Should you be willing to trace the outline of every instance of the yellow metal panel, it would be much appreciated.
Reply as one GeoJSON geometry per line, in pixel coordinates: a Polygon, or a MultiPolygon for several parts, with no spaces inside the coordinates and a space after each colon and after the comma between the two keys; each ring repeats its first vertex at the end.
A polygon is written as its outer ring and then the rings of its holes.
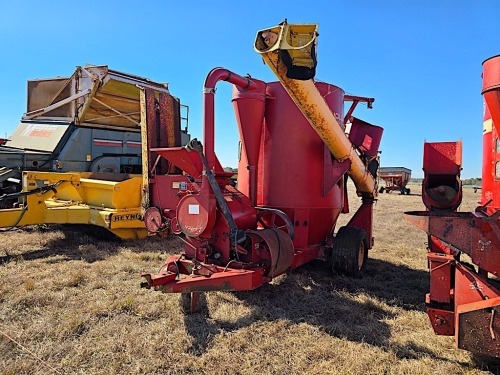
{"type": "Polygon", "coordinates": [[[124,208],[141,207],[141,195],[142,177],[135,177],[124,181],[117,183],[114,188],[113,201],[113,207],[120,209],[124,208]]]}
{"type": "Polygon", "coordinates": [[[27,172],[23,173],[23,190],[27,192],[42,187],[53,186],[45,192],[38,191],[24,197],[20,208],[0,210],[0,227],[6,227],[45,224],[83,224],[96,225],[109,230],[121,238],[126,239],[144,238],[148,233],[142,220],[140,194],[142,181],[142,177],[136,177],[120,182],[94,180],[82,178],[76,173],[27,172]]]}
{"type": "Polygon", "coordinates": [[[24,208],[17,208],[13,209],[6,209],[0,210],[0,227],[4,228],[7,227],[21,226],[25,225],[38,224],[42,223],[43,217],[37,220],[38,215],[35,217],[31,217],[27,214],[27,210],[24,208]]]}
{"type": "Polygon", "coordinates": [[[89,212],[90,210],[88,206],[66,206],[68,207],[47,208],[45,211],[44,224],[89,224],[89,212]]]}
{"type": "Polygon", "coordinates": [[[133,178],[119,182],[112,181],[85,179],[81,178],[81,183],[78,190],[85,203],[91,206],[107,208],[121,209],[129,207],[139,207],[141,199],[140,191],[141,191],[141,177],[135,177],[133,178]]]}
{"type": "Polygon", "coordinates": [[[142,214],[149,206],[149,153],[148,151],[149,149],[147,127],[146,110],[146,94],[144,89],[140,89],[140,102],[141,124],[142,165],[142,179],[141,198],[142,214]]]}
{"type": "Polygon", "coordinates": [[[280,50],[287,50],[294,65],[309,67],[314,67],[314,62],[311,56],[317,33],[318,24],[282,24],[282,25],[259,31],[257,35],[256,48],[259,53],[267,53],[280,50]]]}
{"type": "Polygon", "coordinates": [[[111,232],[115,234],[117,236],[125,240],[143,239],[144,238],[148,236],[148,232],[145,228],[143,229],[125,229],[121,228],[119,229],[112,229],[111,232]]]}
{"type": "Polygon", "coordinates": [[[487,133],[492,132],[493,124],[493,123],[492,119],[489,119],[483,122],[483,134],[487,133]]]}

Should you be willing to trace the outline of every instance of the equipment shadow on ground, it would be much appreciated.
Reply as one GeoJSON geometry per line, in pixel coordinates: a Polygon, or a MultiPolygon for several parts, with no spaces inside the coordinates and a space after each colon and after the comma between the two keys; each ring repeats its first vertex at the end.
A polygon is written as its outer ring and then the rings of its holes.
{"type": "Polygon", "coordinates": [[[14,229],[21,234],[37,232],[41,235],[53,231],[60,231],[64,235],[55,239],[39,244],[38,248],[20,253],[4,248],[5,255],[0,255],[0,265],[18,259],[31,261],[32,260],[54,258],[47,261],[51,263],[56,263],[73,260],[82,260],[90,263],[105,259],[116,254],[124,247],[133,252],[164,251],[166,247],[171,248],[179,248],[181,245],[180,241],[175,241],[172,237],[166,238],[158,236],[140,240],[134,240],[126,241],[122,240],[103,228],[97,226],[81,225],[52,225],[48,226],[34,226],[14,229]]]}
{"type": "Polygon", "coordinates": [[[7,262],[20,259],[29,261],[54,257],[59,257],[50,261],[54,263],[72,260],[83,260],[88,262],[92,262],[104,259],[109,256],[115,254],[118,250],[119,239],[105,232],[102,228],[90,226],[70,225],[57,225],[53,226],[35,226],[15,229],[21,233],[39,233],[40,235],[52,231],[61,231],[64,236],[39,244],[40,248],[36,248],[32,250],[19,253],[4,249],[5,255],[0,257],[0,265],[7,262]]]}
{"type": "Polygon", "coordinates": [[[211,339],[223,331],[234,331],[257,322],[268,322],[283,320],[291,324],[305,323],[313,325],[332,336],[379,347],[392,353],[402,359],[416,359],[425,356],[442,360],[448,359],[438,357],[428,349],[413,342],[400,346],[389,342],[391,334],[390,328],[386,322],[397,315],[392,307],[421,311],[425,309],[424,301],[429,285],[427,272],[393,264],[382,260],[370,259],[363,279],[353,279],[340,275],[334,275],[325,263],[315,261],[298,269],[270,284],[249,292],[234,292],[240,302],[250,308],[251,313],[235,322],[217,320],[208,317],[209,305],[204,313],[185,315],[185,325],[188,333],[194,340],[189,352],[195,355],[202,355],[210,345],[211,339]]]}

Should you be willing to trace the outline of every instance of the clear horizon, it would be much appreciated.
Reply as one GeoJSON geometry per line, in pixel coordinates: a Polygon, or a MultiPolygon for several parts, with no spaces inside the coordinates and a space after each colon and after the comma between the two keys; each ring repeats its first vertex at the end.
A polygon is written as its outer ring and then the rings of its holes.
{"type": "MultiPolygon", "coordinates": [[[[317,79],[341,86],[348,94],[375,97],[374,109],[359,108],[355,114],[364,120],[384,127],[381,166],[403,166],[412,170],[412,177],[422,177],[423,141],[463,141],[463,179],[481,177],[482,129],[481,65],[484,60],[499,53],[500,28],[498,22],[500,3],[492,1],[473,2],[439,1],[402,2],[392,1],[317,1],[305,7],[303,2],[288,1],[286,8],[272,7],[261,1],[234,3],[230,1],[173,3],[153,0],[144,2],[118,1],[76,3],[60,1],[41,3],[30,0],[22,3],[5,2],[0,5],[0,39],[4,55],[0,62],[0,79],[3,85],[0,95],[0,138],[13,132],[26,108],[26,83],[29,79],[71,75],[76,66],[88,63],[107,65],[113,69],[169,83],[170,92],[190,107],[190,131],[193,137],[202,138],[202,87],[205,77],[212,68],[222,66],[242,75],[247,74],[267,82],[277,80],[253,50],[253,41],[258,30],[275,25],[287,18],[290,23],[318,23],[319,30],[317,79]]],[[[231,86],[223,82],[218,84],[216,99],[216,153],[224,166],[237,167],[238,135],[231,104],[231,86]]]]}

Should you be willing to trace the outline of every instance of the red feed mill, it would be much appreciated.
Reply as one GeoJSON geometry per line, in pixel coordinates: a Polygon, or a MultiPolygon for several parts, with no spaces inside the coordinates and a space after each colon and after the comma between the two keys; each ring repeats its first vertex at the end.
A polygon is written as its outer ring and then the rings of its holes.
{"type": "MultiPolygon", "coordinates": [[[[351,116],[357,103],[364,102],[371,106],[373,98],[349,96],[338,86],[313,81],[316,65],[316,25],[289,25],[285,23],[257,33],[255,48],[281,81],[268,83],[253,78],[240,76],[222,68],[213,69],[206,78],[203,93],[204,127],[203,144],[194,139],[187,147],[153,148],[157,127],[150,127],[142,142],[149,141],[149,171],[150,205],[145,212],[146,225],[151,232],[171,230],[185,241],[184,254],[171,256],[157,274],[145,274],[146,281],[143,286],[166,292],[182,293],[190,298],[191,310],[195,309],[199,292],[218,290],[252,290],[289,270],[315,259],[329,260],[334,268],[354,277],[360,277],[364,269],[368,251],[373,246],[372,212],[377,190],[375,179],[378,166],[377,154],[383,130],[351,116]],[[232,173],[224,172],[214,152],[214,102],[215,86],[220,80],[233,83],[232,100],[240,135],[241,149],[238,170],[238,190],[229,183],[232,173]],[[333,234],[339,214],[349,212],[347,190],[347,175],[353,179],[363,203],[347,225],[333,234]],[[168,161],[164,168],[169,173],[158,173],[159,159],[168,161]],[[353,123],[348,138],[344,131],[346,121],[353,123]],[[351,107],[344,117],[344,105],[348,101],[351,107]]],[[[149,125],[163,109],[147,91],[143,101],[149,125]]]]}
{"type": "Polygon", "coordinates": [[[430,291],[426,297],[427,312],[435,333],[439,335],[454,335],[458,347],[482,356],[500,357],[500,198],[500,55],[486,60],[483,64],[483,87],[482,92],[485,104],[484,117],[483,142],[482,193],[481,205],[472,212],[456,212],[462,200],[462,188],[460,179],[462,143],[456,142],[424,143],[424,170],[425,176],[422,187],[422,197],[428,211],[406,213],[409,220],[428,233],[428,257],[430,273],[430,291]]]}

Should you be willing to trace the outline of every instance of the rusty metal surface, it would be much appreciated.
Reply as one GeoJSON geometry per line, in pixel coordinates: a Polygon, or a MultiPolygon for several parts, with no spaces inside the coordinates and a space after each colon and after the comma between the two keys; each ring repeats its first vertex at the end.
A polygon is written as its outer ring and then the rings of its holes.
{"type": "Polygon", "coordinates": [[[497,298],[493,301],[488,300],[475,303],[472,310],[461,312],[459,309],[457,318],[458,326],[456,337],[457,347],[464,349],[479,355],[493,357],[500,357],[500,298],[497,298]]]}
{"type": "MultiPolygon", "coordinates": [[[[157,127],[156,125],[157,132],[156,137],[158,142],[153,146],[158,148],[180,146],[180,127],[175,122],[176,118],[174,104],[174,98],[170,95],[161,93],[155,103],[157,110],[157,127]],[[176,145],[176,136],[177,135],[179,144],[176,145]]],[[[169,172],[170,168],[169,164],[166,159],[160,158],[157,162],[156,173],[163,175],[169,172]]]]}
{"type": "MultiPolygon", "coordinates": [[[[146,123],[148,139],[148,148],[152,148],[157,147],[158,141],[158,132],[156,114],[155,96],[153,91],[145,89],[147,90],[144,90],[146,107],[145,106],[146,116],[146,123]]],[[[151,164],[151,156],[149,156],[150,162],[151,164]]]]}
{"type": "Polygon", "coordinates": [[[425,189],[425,193],[429,198],[433,202],[440,204],[440,205],[447,204],[455,199],[458,193],[453,187],[442,185],[437,187],[425,189]]]}
{"type": "Polygon", "coordinates": [[[292,263],[294,254],[294,248],[293,243],[288,234],[280,229],[274,228],[268,228],[270,229],[256,230],[258,231],[250,230],[246,233],[259,237],[264,243],[265,249],[261,249],[261,256],[264,260],[266,258],[262,252],[263,251],[268,251],[270,255],[270,262],[266,266],[265,276],[271,278],[285,272],[289,268],[292,263]]]}
{"type": "Polygon", "coordinates": [[[146,109],[147,105],[146,94],[144,90],[140,90],[140,102],[141,124],[141,156],[142,178],[141,201],[141,214],[148,208],[150,203],[149,180],[149,167],[150,159],[149,161],[150,150],[149,152],[150,147],[148,141],[147,120],[146,109]]]}
{"type": "Polygon", "coordinates": [[[454,211],[460,206],[462,199],[462,184],[460,179],[460,175],[462,163],[462,141],[457,141],[453,142],[424,142],[423,168],[424,172],[424,179],[422,183],[422,200],[427,209],[431,210],[441,210],[454,211]]]}
{"type": "Polygon", "coordinates": [[[428,257],[430,273],[430,289],[429,298],[434,303],[444,303],[449,304],[452,298],[451,291],[453,287],[453,282],[452,275],[454,271],[454,256],[446,254],[429,252],[428,257]]]}
{"type": "Polygon", "coordinates": [[[28,111],[22,119],[69,121],[82,126],[99,126],[107,128],[135,130],[139,132],[140,118],[140,88],[150,89],[156,93],[168,93],[168,85],[151,81],[149,79],[112,70],[105,65],[99,66],[89,65],[85,66],[78,66],[71,77],[40,79],[28,81],[28,111]]]}
{"type": "Polygon", "coordinates": [[[146,227],[147,228],[149,232],[154,233],[158,232],[161,229],[162,225],[162,219],[160,211],[155,207],[150,207],[145,211],[144,216],[144,220],[146,227]]]}
{"type": "Polygon", "coordinates": [[[462,141],[452,141],[448,142],[424,142],[424,151],[423,168],[425,174],[444,174],[459,175],[460,173],[462,162],[462,141]]]}
{"type": "Polygon", "coordinates": [[[159,102],[160,108],[165,108],[165,110],[162,110],[160,114],[161,124],[165,127],[166,131],[166,139],[165,144],[160,147],[181,147],[181,133],[180,128],[178,125],[180,122],[180,106],[178,101],[172,96],[168,94],[161,93],[159,96],[159,102]]]}
{"type": "Polygon", "coordinates": [[[455,330],[454,317],[455,315],[453,311],[429,307],[427,307],[426,309],[431,324],[435,334],[439,335],[452,336],[455,334],[455,330]]]}
{"type": "Polygon", "coordinates": [[[473,263],[477,265],[481,268],[497,276],[500,276],[500,221],[495,217],[489,217],[477,212],[457,212],[415,211],[413,212],[405,212],[405,218],[412,223],[430,235],[434,236],[444,242],[468,254],[472,259],[473,263]]]}

